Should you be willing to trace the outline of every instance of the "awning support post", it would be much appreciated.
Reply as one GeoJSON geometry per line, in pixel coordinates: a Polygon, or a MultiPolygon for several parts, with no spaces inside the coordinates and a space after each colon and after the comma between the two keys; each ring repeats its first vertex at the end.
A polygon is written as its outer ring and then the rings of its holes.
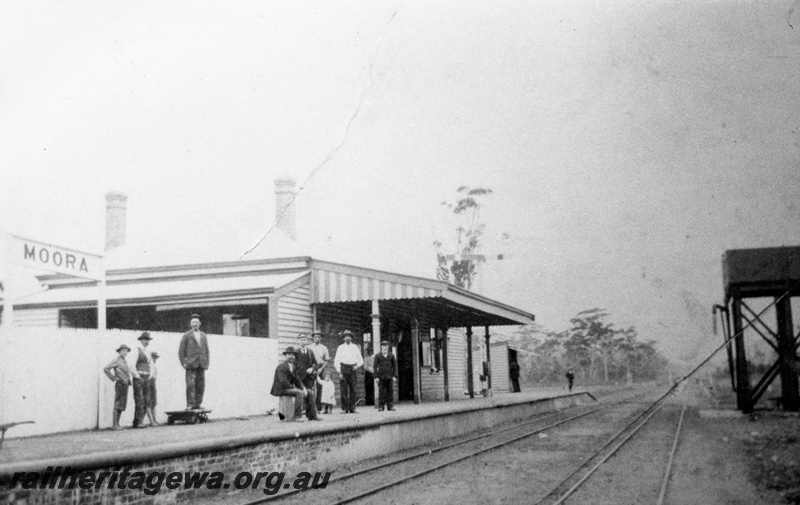
{"type": "Polygon", "coordinates": [[[485,325],[485,334],[486,350],[487,372],[487,387],[490,391],[492,387],[491,374],[491,363],[490,338],[489,325],[485,325]]]}
{"type": "Polygon", "coordinates": [[[448,365],[448,328],[444,327],[441,331],[442,358],[444,393],[444,401],[450,401],[449,388],[448,365]]]}
{"type": "Polygon", "coordinates": [[[470,399],[474,399],[473,367],[472,332],[472,326],[467,326],[466,329],[467,358],[467,381],[468,391],[470,399]]]}
{"type": "Polygon", "coordinates": [[[421,400],[421,385],[420,362],[420,357],[419,346],[420,342],[419,337],[419,322],[415,318],[412,323],[411,336],[412,353],[414,386],[414,403],[419,404],[421,400]]]}
{"type": "MultiPolygon", "coordinates": [[[[372,312],[371,316],[372,320],[372,353],[375,354],[380,351],[381,333],[381,326],[379,304],[379,300],[372,300],[372,312]]],[[[379,392],[377,386],[374,389],[374,405],[378,406],[378,394],[379,392]]]]}

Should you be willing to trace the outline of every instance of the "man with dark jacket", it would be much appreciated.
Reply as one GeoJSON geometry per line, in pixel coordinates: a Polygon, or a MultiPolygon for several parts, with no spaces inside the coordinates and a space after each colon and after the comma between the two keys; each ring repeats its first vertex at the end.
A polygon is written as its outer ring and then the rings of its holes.
{"type": "Polygon", "coordinates": [[[307,391],[298,377],[295,363],[296,357],[296,351],[292,346],[288,346],[283,353],[287,358],[276,367],[272,388],[270,393],[274,396],[292,396],[295,398],[294,407],[294,419],[299,421],[302,414],[303,402],[304,397],[307,395],[307,391]]]}
{"type": "Polygon", "coordinates": [[[206,334],[200,330],[201,320],[199,314],[191,314],[191,330],[185,333],[182,337],[179,348],[179,357],[181,364],[185,370],[187,410],[201,410],[205,387],[205,370],[209,368],[210,356],[206,334]]]}
{"type": "Polygon", "coordinates": [[[379,390],[379,410],[383,411],[385,405],[389,411],[394,411],[393,402],[393,381],[397,381],[397,374],[398,370],[395,356],[389,352],[389,341],[381,341],[381,352],[376,354],[374,358],[375,382],[376,380],[379,390]]]}
{"type": "Polygon", "coordinates": [[[297,375],[307,392],[305,399],[305,407],[306,417],[312,421],[318,421],[316,402],[316,389],[317,367],[318,363],[315,354],[308,346],[308,338],[306,334],[299,334],[300,349],[297,352],[296,365],[297,363],[297,375]]]}
{"type": "Polygon", "coordinates": [[[144,331],[138,339],[140,344],[136,351],[136,356],[134,360],[135,365],[131,372],[133,376],[133,388],[135,408],[133,423],[133,428],[144,428],[142,422],[147,410],[147,404],[151,395],[150,388],[150,370],[152,363],[151,353],[148,349],[149,344],[152,339],[148,331],[144,331]]]}
{"type": "Polygon", "coordinates": [[[512,392],[517,393],[521,392],[519,381],[520,371],[520,367],[517,361],[515,360],[510,362],[509,367],[509,375],[512,385],[512,392]]]}

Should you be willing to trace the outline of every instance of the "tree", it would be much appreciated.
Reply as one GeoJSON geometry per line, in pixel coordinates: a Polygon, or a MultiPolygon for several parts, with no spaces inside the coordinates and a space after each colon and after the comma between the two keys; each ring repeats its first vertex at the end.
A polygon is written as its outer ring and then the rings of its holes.
{"type": "Polygon", "coordinates": [[[441,280],[450,281],[451,277],[455,285],[470,290],[477,273],[476,261],[468,256],[475,255],[481,243],[485,228],[485,223],[480,220],[481,199],[492,193],[491,189],[479,187],[460,186],[457,190],[457,196],[455,202],[442,202],[443,206],[448,209],[448,213],[456,217],[455,240],[453,259],[451,264],[445,250],[443,241],[438,239],[434,240],[433,245],[436,250],[437,264],[437,278],[441,280]]]}
{"type": "Polygon", "coordinates": [[[573,318],[569,321],[573,324],[572,330],[573,334],[580,334],[585,337],[589,347],[598,353],[603,362],[603,375],[605,383],[609,383],[609,362],[614,352],[616,330],[613,329],[613,324],[604,322],[604,319],[610,315],[602,309],[594,308],[580,312],[573,318]]]}
{"type": "Polygon", "coordinates": [[[518,349],[525,350],[518,357],[524,380],[538,384],[563,384],[566,371],[570,368],[580,375],[580,381],[586,384],[636,382],[658,379],[667,373],[668,362],[660,353],[653,341],[640,342],[635,328],[616,329],[608,320],[611,316],[604,309],[595,308],[579,312],[570,320],[572,328],[559,332],[550,331],[535,323],[516,328],[511,336],[511,340],[518,349]]]}

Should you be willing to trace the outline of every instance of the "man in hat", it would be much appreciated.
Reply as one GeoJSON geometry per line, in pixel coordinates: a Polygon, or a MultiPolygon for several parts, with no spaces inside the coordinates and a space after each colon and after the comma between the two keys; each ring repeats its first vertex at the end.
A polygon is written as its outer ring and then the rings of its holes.
{"type": "Polygon", "coordinates": [[[334,360],[334,365],[337,371],[340,375],[340,386],[342,407],[345,413],[356,413],[355,409],[356,397],[356,369],[364,364],[362,356],[359,347],[352,343],[353,334],[349,330],[345,330],[342,335],[344,339],[344,343],[338,346],[334,360]]]}
{"type": "Polygon", "coordinates": [[[397,363],[395,356],[389,352],[389,341],[381,341],[381,351],[374,356],[375,380],[378,386],[378,390],[379,398],[378,402],[379,410],[383,411],[385,405],[389,411],[395,410],[393,406],[393,382],[397,380],[397,374],[398,370],[397,363]]]}
{"type": "Polygon", "coordinates": [[[210,356],[206,334],[200,330],[201,320],[199,314],[192,314],[190,322],[191,330],[185,333],[182,337],[179,348],[179,357],[181,364],[185,370],[187,410],[201,410],[205,387],[205,370],[209,368],[210,356]]]}
{"type": "Polygon", "coordinates": [[[318,421],[318,410],[316,406],[316,382],[318,366],[317,360],[315,355],[308,347],[308,336],[302,332],[298,337],[300,344],[300,349],[296,351],[296,361],[297,375],[307,391],[305,398],[305,409],[306,417],[312,421],[318,421]]]}
{"type": "MultiPolygon", "coordinates": [[[[270,393],[274,396],[293,396],[295,400],[294,405],[294,419],[299,421],[302,414],[303,402],[307,392],[304,386],[298,377],[295,363],[296,357],[296,351],[292,346],[288,346],[283,353],[286,359],[276,367],[272,388],[270,393]]],[[[281,421],[283,419],[282,413],[280,414],[281,421]]]]}
{"type": "Polygon", "coordinates": [[[127,404],[128,388],[131,383],[131,372],[126,359],[130,349],[127,345],[123,344],[116,349],[118,356],[107,365],[103,370],[112,382],[115,382],[115,396],[112,429],[117,430],[121,429],[119,422],[121,414],[126,408],[127,404]]]}
{"type": "Polygon", "coordinates": [[[147,404],[150,394],[150,383],[149,379],[152,362],[151,354],[148,348],[149,344],[152,339],[149,332],[145,331],[138,338],[140,343],[137,349],[137,354],[134,362],[134,366],[131,371],[133,378],[133,388],[135,408],[133,424],[133,428],[143,428],[142,422],[147,409],[147,404]]]}
{"type": "MultiPolygon", "coordinates": [[[[313,343],[307,347],[315,354],[318,365],[318,370],[323,370],[331,359],[327,347],[321,343],[323,334],[319,332],[313,332],[312,337],[313,343]]],[[[321,409],[322,386],[318,383],[316,385],[316,406],[318,413],[321,409]]]]}

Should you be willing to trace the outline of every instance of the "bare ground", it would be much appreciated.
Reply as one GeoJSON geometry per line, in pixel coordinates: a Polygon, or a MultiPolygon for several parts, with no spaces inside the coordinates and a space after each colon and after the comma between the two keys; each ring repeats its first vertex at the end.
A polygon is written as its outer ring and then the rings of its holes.
{"type": "MultiPolygon", "coordinates": [[[[654,417],[652,421],[575,494],[567,503],[608,504],[655,503],[681,408],[686,402],[687,412],[666,500],[670,504],[734,505],[800,503],[800,418],[791,414],[761,411],[752,416],[716,417],[700,416],[710,410],[712,415],[731,403],[723,390],[711,390],[707,385],[695,382],[654,417]]],[[[608,414],[588,417],[527,440],[444,469],[418,480],[365,499],[359,503],[409,504],[502,504],[535,503],[585,459],[592,448],[599,448],[632,417],[608,414]]],[[[329,503],[364,488],[367,481],[391,480],[391,472],[382,476],[357,478],[332,495],[322,491],[310,491],[287,501],[291,503],[329,503]]],[[[258,498],[245,492],[236,496],[237,501],[258,498]]],[[[364,461],[351,467],[369,466],[375,461],[364,461]]],[[[333,468],[334,476],[347,470],[333,468]]],[[[219,503],[229,501],[218,496],[219,503]]]]}

